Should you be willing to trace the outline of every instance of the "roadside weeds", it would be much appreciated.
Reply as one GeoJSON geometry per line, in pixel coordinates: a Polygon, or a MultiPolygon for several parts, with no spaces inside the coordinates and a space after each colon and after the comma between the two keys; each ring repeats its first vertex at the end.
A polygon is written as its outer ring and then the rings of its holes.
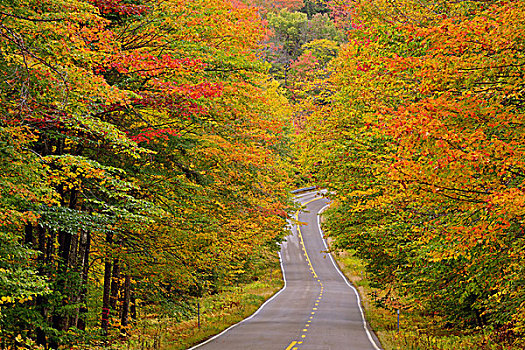
{"type": "Polygon", "coordinates": [[[218,334],[227,328],[243,320],[252,314],[268,299],[280,290],[284,284],[280,268],[273,267],[261,272],[258,280],[238,286],[226,288],[220,293],[204,297],[194,301],[200,303],[200,328],[197,313],[183,321],[162,314],[159,310],[149,310],[134,327],[134,331],[125,339],[113,342],[109,345],[100,349],[122,350],[126,349],[133,350],[184,350],[196,345],[218,334]]]}
{"type": "Polygon", "coordinates": [[[408,310],[402,301],[398,301],[400,310],[400,328],[398,333],[397,326],[397,314],[396,309],[390,309],[379,306],[377,300],[386,295],[386,291],[371,287],[367,276],[365,263],[353,255],[353,251],[344,251],[342,252],[332,252],[334,259],[343,273],[356,288],[359,292],[367,321],[379,339],[383,350],[514,350],[523,349],[523,347],[495,343],[490,339],[490,334],[480,331],[476,333],[455,333],[432,327],[433,320],[408,310]]]}

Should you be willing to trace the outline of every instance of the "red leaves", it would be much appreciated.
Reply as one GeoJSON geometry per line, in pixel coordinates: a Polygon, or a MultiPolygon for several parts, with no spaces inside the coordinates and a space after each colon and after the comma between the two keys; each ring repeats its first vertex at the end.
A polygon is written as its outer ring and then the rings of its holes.
{"type": "Polygon", "coordinates": [[[153,107],[159,109],[167,109],[171,111],[179,111],[181,115],[189,119],[190,115],[200,116],[208,113],[208,108],[202,104],[203,100],[216,98],[221,96],[223,92],[223,83],[212,83],[206,82],[194,85],[187,84],[183,84],[179,86],[171,82],[155,81],[150,84],[153,91],[145,91],[141,92],[142,97],[131,100],[132,104],[136,106],[153,107]]]}
{"type": "Polygon", "coordinates": [[[130,53],[122,53],[108,58],[104,66],[96,68],[98,73],[103,73],[111,69],[113,69],[122,74],[136,74],[142,77],[149,77],[158,75],[168,71],[179,72],[180,75],[184,72],[190,72],[204,69],[205,65],[200,59],[184,58],[174,58],[171,54],[155,55],[151,53],[136,52],[130,53]]]}
{"type": "Polygon", "coordinates": [[[130,15],[139,15],[144,13],[150,9],[147,6],[143,5],[125,4],[121,4],[121,0],[91,0],[92,4],[98,8],[102,14],[107,14],[130,15]]]}
{"type": "Polygon", "coordinates": [[[203,106],[200,100],[220,97],[225,89],[222,82],[209,82],[205,81],[193,84],[189,83],[177,82],[177,80],[183,81],[197,74],[201,74],[206,66],[201,59],[187,58],[176,58],[171,54],[156,55],[150,52],[134,51],[130,53],[123,52],[107,59],[105,65],[94,68],[96,74],[107,73],[113,70],[124,76],[145,78],[146,83],[141,90],[134,91],[142,97],[130,99],[131,104],[137,106],[152,107],[179,111],[185,117],[192,115],[202,115],[207,113],[207,108],[203,106]],[[177,77],[181,79],[172,79],[177,77]]]}
{"type": "Polygon", "coordinates": [[[185,96],[190,99],[211,98],[219,97],[223,94],[224,87],[223,83],[216,83],[205,82],[195,85],[191,85],[187,84],[180,86],[178,90],[185,96]]]}
{"type": "Polygon", "coordinates": [[[177,137],[181,136],[178,130],[176,130],[169,128],[159,129],[155,129],[151,128],[146,128],[136,135],[133,136],[129,136],[130,139],[138,143],[145,142],[148,144],[152,141],[158,139],[167,140],[169,139],[169,135],[177,137]]]}
{"type": "Polygon", "coordinates": [[[357,65],[356,68],[358,71],[366,72],[369,71],[372,66],[372,65],[368,63],[364,63],[361,65],[357,65]]]}
{"type": "Polygon", "coordinates": [[[299,75],[303,75],[309,71],[316,68],[315,67],[319,64],[319,60],[315,57],[311,51],[307,51],[289,65],[291,70],[295,70],[299,75]]]}

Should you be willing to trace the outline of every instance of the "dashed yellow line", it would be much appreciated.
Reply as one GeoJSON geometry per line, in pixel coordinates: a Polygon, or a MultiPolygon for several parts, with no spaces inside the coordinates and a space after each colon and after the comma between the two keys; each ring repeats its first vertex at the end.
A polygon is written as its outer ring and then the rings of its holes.
{"type": "Polygon", "coordinates": [[[284,350],[291,350],[297,343],[298,342],[294,341],[284,350]]]}
{"type": "MultiPolygon", "coordinates": [[[[302,234],[299,226],[297,226],[298,235],[300,240],[301,245],[303,248],[304,254],[306,259],[309,266],[309,268],[312,273],[314,278],[316,278],[318,282],[320,282],[313,266],[310,259],[308,254],[306,250],[302,234]]],[[[296,216],[296,220],[298,220],[298,217],[299,213],[297,213],[296,216]]]]}
{"type": "MultiPolygon", "coordinates": [[[[304,255],[307,261],[310,270],[312,274],[314,279],[318,282],[321,288],[320,293],[312,310],[311,315],[304,328],[301,333],[301,339],[306,339],[306,334],[314,316],[315,312],[318,308],[317,307],[322,297],[324,287],[315,270],[306,250],[306,248],[302,234],[302,233],[298,224],[297,228],[298,234],[304,255]]],[[[299,348],[294,345],[301,345],[304,341],[294,341],[284,350],[296,350],[299,348]]],[[[322,198],[315,198],[303,204],[306,205],[322,198]]],[[[299,215],[300,211],[297,211],[295,217],[298,222],[299,220],[299,215]]]]}

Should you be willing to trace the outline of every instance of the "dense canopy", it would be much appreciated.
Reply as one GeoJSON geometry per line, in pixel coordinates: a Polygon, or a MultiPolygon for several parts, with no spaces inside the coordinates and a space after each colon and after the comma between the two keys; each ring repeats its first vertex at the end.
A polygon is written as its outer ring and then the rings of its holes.
{"type": "Polygon", "coordinates": [[[213,293],[219,286],[248,278],[258,261],[277,248],[276,243],[282,238],[290,205],[287,192],[290,185],[287,161],[289,146],[289,108],[276,83],[269,78],[266,64],[257,58],[267,31],[256,9],[235,1],[219,0],[186,1],[50,0],[13,0],[0,3],[0,71],[4,78],[0,83],[0,250],[0,338],[4,348],[20,342],[35,342],[55,347],[67,342],[72,333],[99,326],[106,334],[111,324],[127,325],[134,299],[149,303],[213,293]]]}
{"type": "Polygon", "coordinates": [[[304,161],[318,180],[332,192],[335,199],[327,226],[328,233],[336,237],[339,247],[354,248],[358,256],[366,260],[377,284],[394,288],[396,296],[403,296],[411,308],[425,313],[442,316],[442,326],[461,328],[477,327],[495,329],[509,339],[522,333],[525,325],[524,254],[524,118],[524,33],[525,3],[521,1],[338,1],[339,9],[349,14],[352,20],[349,39],[332,62],[324,93],[331,96],[328,104],[321,105],[312,103],[303,142],[305,148],[304,161]]]}
{"type": "Polygon", "coordinates": [[[383,307],[402,307],[425,318],[441,331],[483,333],[502,346],[522,346],[525,329],[525,128],[525,20],[525,1],[361,0],[5,0],[0,2],[0,213],[0,348],[57,348],[129,336],[139,309],[159,306],[169,311],[173,305],[220,293],[225,286],[243,285],[275,259],[294,206],[289,190],[300,185],[326,187],[332,200],[324,226],[337,248],[349,250],[365,262],[374,285],[386,293],[383,307]]]}

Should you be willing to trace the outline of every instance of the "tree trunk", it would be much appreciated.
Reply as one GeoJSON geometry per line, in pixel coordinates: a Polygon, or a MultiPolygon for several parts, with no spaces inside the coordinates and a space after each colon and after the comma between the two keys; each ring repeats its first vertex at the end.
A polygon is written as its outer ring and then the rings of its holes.
{"type": "Polygon", "coordinates": [[[133,320],[136,320],[137,318],[137,312],[136,297],[133,295],[131,295],[130,298],[130,315],[133,320]]]}
{"type": "MultiPolygon", "coordinates": [[[[101,327],[105,335],[108,335],[109,325],[110,299],[111,286],[112,266],[111,260],[109,256],[107,251],[106,254],[104,269],[104,274],[103,297],[102,313],[101,322],[101,327]]],[[[113,235],[111,232],[106,234],[106,242],[108,245],[108,250],[110,245],[112,242],[113,235]]]]}
{"type": "Polygon", "coordinates": [[[71,235],[71,241],[70,252],[68,262],[69,266],[73,266],[76,270],[81,271],[81,265],[82,259],[78,259],[79,242],[81,238],[80,236],[84,233],[80,231],[77,234],[71,235]]]}
{"type": "Polygon", "coordinates": [[[103,298],[102,312],[101,327],[105,335],[107,335],[109,328],[110,299],[110,290],[111,280],[112,264],[108,258],[107,258],[104,266],[105,270],[104,275],[103,298]]]}
{"type": "Polygon", "coordinates": [[[46,246],[45,257],[44,261],[46,262],[50,262],[53,256],[54,251],[54,247],[56,236],[56,235],[51,229],[47,232],[49,233],[47,238],[46,239],[46,246]]]}
{"type": "Polygon", "coordinates": [[[38,241],[38,251],[39,249],[40,253],[38,256],[38,260],[40,261],[40,267],[42,266],[45,259],[46,243],[45,230],[41,225],[37,225],[38,241]]]}
{"type": "MultiPolygon", "coordinates": [[[[59,232],[60,254],[63,260],[65,269],[67,269],[70,264],[75,262],[70,259],[75,257],[72,256],[73,251],[76,251],[76,247],[73,247],[74,240],[72,233],[61,230],[59,232]]],[[[76,208],[78,197],[78,191],[74,189],[70,191],[69,209],[75,210],[76,208]]]]}
{"type": "Polygon", "coordinates": [[[89,266],[89,257],[91,236],[89,231],[81,230],[79,240],[77,259],[76,265],[81,272],[81,281],[78,295],[75,298],[75,302],[81,304],[77,310],[75,317],[72,321],[71,326],[77,327],[78,329],[85,330],[85,317],[87,313],[86,300],[88,278],[89,266]]]}
{"type": "Polygon", "coordinates": [[[69,259],[71,250],[72,235],[68,232],[61,230],[59,232],[59,243],[60,241],[59,252],[61,258],[62,258],[63,267],[63,271],[64,273],[67,269],[69,263],[69,259]]]}
{"type": "Polygon", "coordinates": [[[26,226],[25,224],[25,237],[24,242],[26,245],[29,244],[33,244],[34,242],[33,231],[33,227],[31,224],[27,224],[26,226]]]}
{"type": "Polygon", "coordinates": [[[88,283],[89,263],[89,258],[91,238],[91,233],[87,231],[86,236],[85,251],[83,257],[83,262],[82,283],[81,294],[80,292],[81,297],[80,301],[82,304],[79,310],[79,315],[77,325],[78,329],[85,330],[86,328],[86,320],[88,309],[86,304],[87,300],[87,287],[88,283]]]}
{"type": "MultiPolygon", "coordinates": [[[[39,224],[37,225],[38,243],[38,249],[40,253],[37,258],[38,260],[38,270],[40,275],[44,275],[44,266],[46,259],[46,241],[47,241],[45,228],[39,224]]],[[[40,326],[36,330],[36,344],[44,346],[45,349],[47,345],[47,340],[44,331],[40,326]]],[[[47,316],[47,308],[43,305],[47,305],[47,299],[43,296],[38,296],[36,299],[36,305],[40,305],[41,309],[40,311],[43,319],[46,320],[47,316]]]]}
{"type": "Polygon", "coordinates": [[[129,322],[130,297],[131,295],[131,277],[129,273],[125,275],[124,288],[124,295],[122,309],[121,319],[121,323],[122,329],[124,329],[123,333],[127,334],[126,328],[129,322]]]}
{"type": "Polygon", "coordinates": [[[112,310],[117,311],[118,293],[119,293],[120,285],[120,267],[119,260],[115,259],[113,263],[112,277],[111,284],[110,306],[111,311],[112,310]]]}

